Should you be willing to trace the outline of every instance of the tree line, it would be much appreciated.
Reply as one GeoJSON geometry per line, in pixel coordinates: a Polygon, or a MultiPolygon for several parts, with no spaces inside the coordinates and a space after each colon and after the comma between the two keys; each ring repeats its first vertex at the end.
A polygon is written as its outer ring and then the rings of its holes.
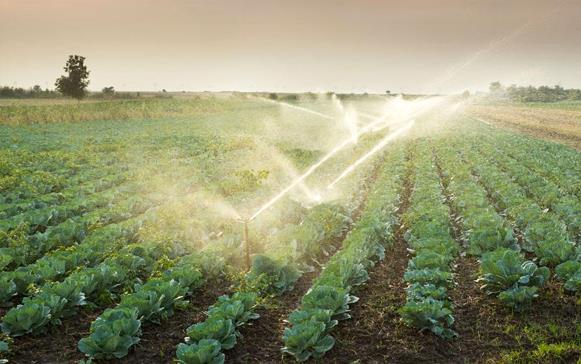
{"type": "Polygon", "coordinates": [[[552,87],[543,85],[538,87],[530,86],[523,86],[511,85],[507,87],[498,82],[494,82],[490,84],[489,90],[492,97],[518,102],[554,102],[570,100],[581,101],[581,89],[566,89],[558,85],[552,87]]]}

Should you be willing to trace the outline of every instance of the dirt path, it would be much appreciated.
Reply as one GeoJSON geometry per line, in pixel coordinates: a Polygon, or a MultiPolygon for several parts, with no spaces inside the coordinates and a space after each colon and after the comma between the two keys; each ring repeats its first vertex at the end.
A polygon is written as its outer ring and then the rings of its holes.
{"type": "MultiPolygon", "coordinates": [[[[315,271],[304,274],[297,282],[293,290],[275,299],[269,307],[262,308],[258,312],[261,316],[258,320],[251,322],[242,329],[243,336],[232,350],[226,352],[226,363],[271,363],[284,361],[281,349],[284,345],[282,338],[282,334],[286,325],[285,321],[291,312],[299,307],[302,298],[311,286],[313,281],[318,277],[324,264],[331,258],[332,253],[319,259],[321,266],[317,266],[315,271]]],[[[378,177],[384,163],[378,162],[364,185],[361,202],[352,215],[353,224],[332,244],[337,248],[333,251],[338,252],[343,242],[354,223],[358,220],[365,208],[368,193],[378,177]]],[[[293,362],[288,358],[287,361],[293,362]]]]}

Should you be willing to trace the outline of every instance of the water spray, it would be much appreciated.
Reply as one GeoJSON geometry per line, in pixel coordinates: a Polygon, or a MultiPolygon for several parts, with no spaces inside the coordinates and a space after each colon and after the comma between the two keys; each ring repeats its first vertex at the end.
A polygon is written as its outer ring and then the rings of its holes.
{"type": "Polygon", "coordinates": [[[345,169],[334,181],[327,186],[327,189],[331,189],[337,183],[348,175],[355,170],[357,166],[364,162],[382,149],[388,144],[407,131],[414,125],[414,121],[412,120],[406,124],[395,131],[389,134],[384,138],[377,144],[367,153],[345,169]]]}
{"type": "Polygon", "coordinates": [[[326,119],[332,120],[336,119],[335,118],[329,115],[324,114],[311,109],[305,108],[285,102],[272,100],[264,98],[260,98],[261,100],[278,105],[283,106],[300,111],[312,114],[326,119]]]}

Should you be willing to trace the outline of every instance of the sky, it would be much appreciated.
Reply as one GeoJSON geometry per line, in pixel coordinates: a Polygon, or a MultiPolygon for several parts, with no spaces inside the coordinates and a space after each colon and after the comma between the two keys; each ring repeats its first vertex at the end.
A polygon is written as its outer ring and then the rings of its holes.
{"type": "Polygon", "coordinates": [[[267,0],[0,0],[0,85],[27,87],[35,85],[52,88],[70,54],[84,55],[90,72],[90,90],[113,86],[118,90],[218,91],[222,90],[295,92],[308,91],[364,92],[446,93],[485,90],[490,82],[499,81],[506,84],[537,85],[545,84],[581,88],[581,0],[297,0],[291,1],[267,0]]]}

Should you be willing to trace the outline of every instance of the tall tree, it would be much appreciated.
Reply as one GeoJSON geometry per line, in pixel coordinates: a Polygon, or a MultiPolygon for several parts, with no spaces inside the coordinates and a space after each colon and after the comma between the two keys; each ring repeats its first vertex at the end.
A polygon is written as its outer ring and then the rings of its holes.
{"type": "Polygon", "coordinates": [[[88,80],[89,72],[85,64],[85,57],[77,55],[71,55],[68,60],[64,69],[67,74],[66,76],[62,76],[57,79],[55,85],[57,90],[64,95],[72,97],[78,100],[80,100],[85,97],[87,93],[86,89],[89,83],[89,78],[88,80]]]}

